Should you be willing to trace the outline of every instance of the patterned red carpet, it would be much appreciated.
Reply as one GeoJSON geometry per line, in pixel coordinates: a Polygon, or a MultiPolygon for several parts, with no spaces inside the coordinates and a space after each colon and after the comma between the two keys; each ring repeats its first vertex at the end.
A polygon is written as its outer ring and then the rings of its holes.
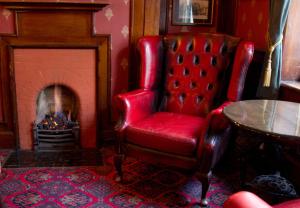
{"type": "MultiPolygon", "coordinates": [[[[111,151],[104,151],[104,166],[94,167],[70,167],[26,168],[3,168],[0,178],[0,191],[2,207],[69,207],[89,207],[94,208],[98,207],[102,208],[113,207],[176,207],[201,207],[198,205],[201,192],[199,188],[200,184],[196,179],[185,174],[177,171],[166,169],[162,169],[155,166],[145,164],[129,158],[125,162],[125,178],[124,183],[120,184],[113,181],[114,173],[112,165],[111,151]]],[[[229,182],[214,175],[208,195],[210,208],[222,207],[224,201],[232,192],[233,187],[229,182]]],[[[0,160],[4,161],[9,153],[8,151],[0,151],[0,160]]]]}

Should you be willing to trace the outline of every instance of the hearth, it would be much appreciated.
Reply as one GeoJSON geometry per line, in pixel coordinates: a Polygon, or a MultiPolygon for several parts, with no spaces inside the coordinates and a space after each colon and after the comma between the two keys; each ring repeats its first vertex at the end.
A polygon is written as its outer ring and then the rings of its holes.
{"type": "Polygon", "coordinates": [[[67,87],[62,85],[52,85],[47,87],[41,91],[37,99],[37,103],[36,120],[33,126],[34,148],[39,151],[54,151],[71,150],[78,149],[80,145],[80,126],[78,121],[76,120],[78,108],[78,100],[74,92],[67,87]]]}

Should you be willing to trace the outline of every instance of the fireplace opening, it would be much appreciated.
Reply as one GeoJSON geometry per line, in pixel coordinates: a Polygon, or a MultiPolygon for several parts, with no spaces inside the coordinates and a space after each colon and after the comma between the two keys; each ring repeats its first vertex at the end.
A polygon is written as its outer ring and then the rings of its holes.
{"type": "Polygon", "coordinates": [[[79,104],[79,100],[75,93],[71,89],[63,85],[56,84],[45,87],[39,94],[36,101],[36,118],[33,126],[34,146],[35,150],[42,151],[59,151],[79,149],[80,145],[80,127],[79,123],[77,119],[78,115],[79,104]]]}

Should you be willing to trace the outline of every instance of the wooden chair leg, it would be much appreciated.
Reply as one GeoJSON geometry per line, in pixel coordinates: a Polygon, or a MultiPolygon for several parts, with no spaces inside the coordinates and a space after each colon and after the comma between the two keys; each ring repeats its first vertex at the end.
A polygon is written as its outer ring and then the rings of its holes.
{"type": "Polygon", "coordinates": [[[122,181],[123,177],[122,164],[124,159],[124,155],[119,155],[121,154],[114,156],[114,163],[116,171],[116,175],[117,173],[115,180],[115,181],[120,182],[122,181]]]}
{"type": "Polygon", "coordinates": [[[208,191],[210,184],[210,182],[211,172],[207,173],[208,174],[204,173],[199,173],[197,176],[197,177],[201,183],[202,185],[201,199],[200,204],[202,206],[206,206],[208,205],[208,201],[206,197],[206,195],[208,191]]]}

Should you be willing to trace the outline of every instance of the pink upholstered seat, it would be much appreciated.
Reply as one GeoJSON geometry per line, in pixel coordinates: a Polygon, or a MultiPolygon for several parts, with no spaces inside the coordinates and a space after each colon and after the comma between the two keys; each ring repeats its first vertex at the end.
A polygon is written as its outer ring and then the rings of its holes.
{"type": "Polygon", "coordinates": [[[236,193],[232,195],[226,200],[224,204],[224,208],[273,208],[299,208],[300,206],[300,199],[296,199],[285,202],[272,206],[260,198],[256,195],[250,192],[245,191],[241,191],[236,193]]]}
{"type": "Polygon", "coordinates": [[[121,116],[116,129],[117,137],[117,153],[115,161],[118,179],[122,179],[122,161],[126,153],[151,162],[195,170],[202,183],[202,204],[206,204],[206,193],[208,189],[210,172],[225,150],[230,134],[230,126],[221,111],[227,104],[241,99],[247,70],[253,55],[253,43],[241,41],[237,38],[218,34],[199,34],[191,35],[150,36],[139,38],[138,47],[141,58],[140,84],[139,89],[116,96],[115,103],[121,116]]]}

